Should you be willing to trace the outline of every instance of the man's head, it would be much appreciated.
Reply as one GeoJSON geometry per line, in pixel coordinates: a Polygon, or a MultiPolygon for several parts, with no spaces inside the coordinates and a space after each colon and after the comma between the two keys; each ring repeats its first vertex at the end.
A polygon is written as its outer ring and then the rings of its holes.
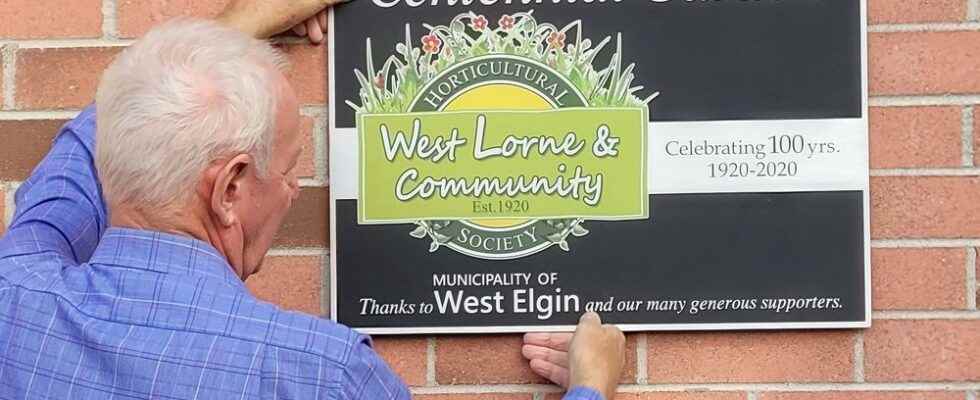
{"type": "Polygon", "coordinates": [[[97,112],[96,163],[113,224],[188,234],[213,244],[226,258],[242,279],[257,271],[299,187],[294,171],[302,147],[298,129],[298,105],[293,91],[282,73],[286,63],[282,55],[266,43],[211,21],[179,20],[157,27],[122,53],[104,73],[96,96],[97,112]]]}

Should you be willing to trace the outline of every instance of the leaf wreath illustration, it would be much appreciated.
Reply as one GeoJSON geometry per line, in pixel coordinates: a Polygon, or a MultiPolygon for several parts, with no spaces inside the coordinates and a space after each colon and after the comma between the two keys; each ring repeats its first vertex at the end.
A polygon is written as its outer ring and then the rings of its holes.
{"type": "Polygon", "coordinates": [[[442,245],[446,244],[453,238],[437,231],[445,227],[452,221],[427,221],[419,220],[414,223],[418,226],[409,235],[418,239],[422,239],[428,236],[432,239],[429,251],[434,252],[438,250],[442,245]]]}
{"type": "Polygon", "coordinates": [[[591,107],[632,107],[645,106],[658,96],[658,91],[642,99],[636,95],[644,86],[631,86],[635,79],[635,63],[623,66],[621,35],[617,35],[616,48],[605,68],[598,70],[593,66],[594,61],[612,40],[609,36],[594,45],[591,40],[583,37],[581,19],[560,28],[548,23],[538,23],[531,11],[500,16],[496,28],[490,28],[487,17],[470,12],[457,15],[448,25],[423,25],[429,32],[419,38],[416,47],[409,25],[405,25],[405,41],[395,46],[396,54],[387,58],[380,69],[376,69],[370,38],[366,39],[366,70],[355,69],[354,74],[360,86],[359,93],[360,105],[347,99],[346,103],[358,113],[405,113],[420,90],[447,68],[464,60],[490,54],[503,54],[523,57],[546,64],[566,77],[587,99],[591,107]],[[568,43],[570,32],[574,33],[574,40],[568,43]]]}
{"type": "MultiPolygon", "coordinates": [[[[354,74],[360,86],[358,93],[360,104],[344,101],[358,113],[407,113],[410,106],[423,88],[447,68],[471,58],[496,54],[524,57],[547,65],[568,79],[586,98],[590,107],[645,107],[661,93],[656,92],[644,98],[636,96],[645,86],[633,86],[635,63],[624,66],[621,33],[616,36],[616,47],[605,68],[597,70],[594,66],[595,60],[611,42],[612,38],[608,36],[595,44],[583,36],[581,19],[574,21],[561,28],[549,23],[540,23],[533,17],[533,10],[500,16],[494,29],[486,16],[468,12],[457,15],[446,25],[422,25],[429,31],[414,42],[409,23],[405,25],[405,40],[395,46],[395,54],[388,57],[378,70],[376,66],[370,37],[366,39],[366,70],[355,69],[354,74]],[[575,35],[570,43],[569,34],[575,35]]],[[[569,251],[568,236],[582,237],[590,232],[582,226],[584,219],[556,219],[543,221],[556,230],[545,238],[565,251],[569,251]]],[[[430,253],[451,242],[452,237],[438,232],[452,221],[427,221],[419,220],[410,235],[418,239],[431,238],[430,253]]]]}

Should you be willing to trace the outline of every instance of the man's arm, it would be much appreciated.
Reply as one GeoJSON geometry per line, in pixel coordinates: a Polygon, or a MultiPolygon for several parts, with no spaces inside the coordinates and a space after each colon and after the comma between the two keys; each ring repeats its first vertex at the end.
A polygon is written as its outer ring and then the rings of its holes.
{"type": "Polygon", "coordinates": [[[88,261],[107,225],[107,214],[94,164],[95,108],[91,105],[63,127],[57,136],[50,151],[18,190],[15,197],[16,212],[7,234],[0,242],[0,257],[29,253],[48,253],[61,258],[68,264],[78,264],[88,261]]]}
{"type": "Polygon", "coordinates": [[[388,365],[373,349],[369,338],[364,336],[354,345],[344,374],[346,379],[341,389],[345,392],[344,398],[348,399],[379,400],[410,400],[411,395],[405,383],[392,371],[388,365]]]}

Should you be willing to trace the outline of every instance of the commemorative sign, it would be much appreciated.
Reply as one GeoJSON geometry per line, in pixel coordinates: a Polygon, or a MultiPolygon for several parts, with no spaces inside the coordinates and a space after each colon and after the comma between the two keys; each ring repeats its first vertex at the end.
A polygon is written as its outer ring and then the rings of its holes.
{"type": "Polygon", "coordinates": [[[868,263],[868,170],[864,2],[765,0],[696,1],[362,0],[335,7],[329,24],[331,235],[331,317],[370,333],[459,333],[570,329],[585,310],[594,310],[626,330],[731,329],[864,327],[869,324],[868,263]]]}

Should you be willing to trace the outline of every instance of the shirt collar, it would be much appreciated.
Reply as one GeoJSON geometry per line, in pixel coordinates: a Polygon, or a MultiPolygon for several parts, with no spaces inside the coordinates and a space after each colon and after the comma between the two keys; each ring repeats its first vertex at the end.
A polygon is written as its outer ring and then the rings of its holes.
{"type": "Polygon", "coordinates": [[[247,291],[242,281],[233,271],[226,259],[211,244],[189,237],[160,232],[125,228],[113,227],[108,229],[102,237],[89,263],[155,272],[163,274],[172,274],[205,277],[221,281],[238,290],[247,291]]]}

